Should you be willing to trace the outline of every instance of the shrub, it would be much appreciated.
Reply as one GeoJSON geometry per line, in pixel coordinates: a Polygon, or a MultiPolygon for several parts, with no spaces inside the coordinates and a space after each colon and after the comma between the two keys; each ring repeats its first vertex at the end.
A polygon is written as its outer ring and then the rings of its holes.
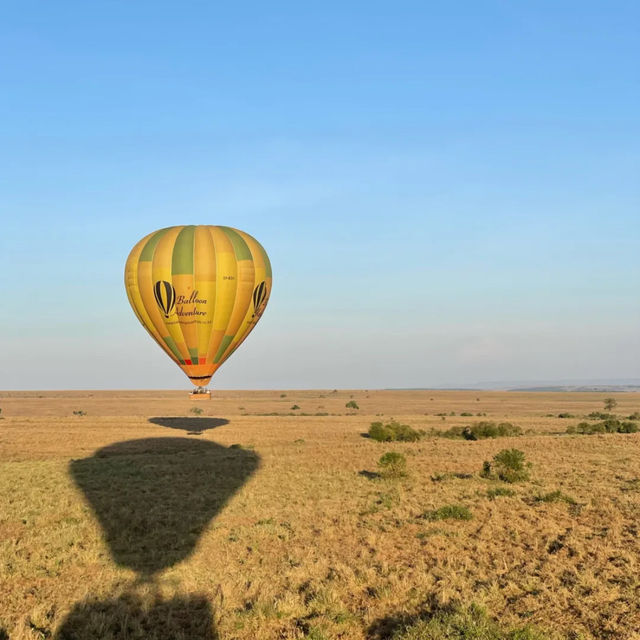
{"type": "Polygon", "coordinates": [[[500,480],[511,483],[528,480],[529,476],[527,468],[529,466],[525,462],[525,453],[515,448],[513,449],[506,449],[499,452],[494,458],[494,463],[496,474],[500,480]]]}
{"type": "Polygon", "coordinates": [[[191,413],[195,415],[200,415],[203,413],[203,409],[199,407],[192,407],[190,410],[191,413]]]}
{"type": "Polygon", "coordinates": [[[82,416],[86,416],[87,414],[87,412],[83,410],[74,410],[73,413],[73,415],[82,416]]]}
{"type": "Polygon", "coordinates": [[[636,422],[630,421],[622,421],[614,417],[608,417],[607,419],[594,423],[583,421],[576,426],[567,428],[567,433],[577,433],[587,435],[602,433],[635,433],[640,431],[640,428],[636,422]]]}
{"type": "Polygon", "coordinates": [[[548,503],[553,502],[565,502],[568,504],[575,505],[576,503],[575,499],[563,493],[559,490],[555,490],[546,494],[537,496],[533,499],[537,502],[544,502],[548,503]]]}
{"type": "Polygon", "coordinates": [[[495,477],[500,480],[509,483],[521,482],[529,479],[529,474],[528,470],[531,465],[525,462],[525,453],[517,449],[504,449],[494,456],[492,464],[487,461],[483,462],[483,469],[480,475],[486,478],[491,478],[495,477]]]}
{"type": "Polygon", "coordinates": [[[612,414],[607,412],[596,411],[593,411],[587,415],[588,420],[589,419],[597,419],[604,420],[616,417],[612,414]]]}
{"type": "Polygon", "coordinates": [[[472,605],[468,608],[451,607],[419,616],[411,623],[402,625],[390,636],[390,640],[550,640],[551,636],[529,625],[521,627],[507,629],[492,620],[482,608],[476,605],[472,605]]]}
{"type": "Polygon", "coordinates": [[[464,411],[466,412],[460,412],[460,416],[465,417],[469,417],[473,415],[471,412],[464,411]]]}
{"type": "Polygon", "coordinates": [[[378,466],[381,470],[381,476],[388,478],[397,478],[406,476],[406,459],[403,454],[396,452],[387,452],[381,456],[378,462],[378,466]]]}
{"type": "Polygon", "coordinates": [[[291,408],[291,410],[298,410],[301,408],[296,404],[294,404],[291,408]]]}
{"type": "Polygon", "coordinates": [[[451,479],[469,479],[473,478],[473,474],[461,473],[458,472],[454,473],[446,473],[436,474],[431,476],[431,480],[434,482],[438,482],[451,479]]]}
{"type": "Polygon", "coordinates": [[[572,414],[567,412],[562,412],[564,413],[559,413],[557,417],[560,418],[575,418],[575,415],[572,414]]]}
{"type": "Polygon", "coordinates": [[[369,437],[377,441],[382,442],[386,442],[394,440],[394,435],[393,431],[381,422],[373,422],[370,426],[368,433],[369,437]]]}
{"type": "Polygon", "coordinates": [[[287,394],[285,393],[281,393],[280,396],[280,398],[285,398],[287,394]]]}
{"type": "Polygon", "coordinates": [[[473,516],[469,509],[465,506],[459,505],[446,505],[434,510],[425,512],[423,516],[426,520],[433,521],[449,519],[462,520],[471,520],[473,516]]]}
{"type": "Polygon", "coordinates": [[[355,401],[351,400],[345,404],[345,407],[349,409],[359,409],[359,407],[357,403],[355,401]]]}
{"type": "Polygon", "coordinates": [[[381,421],[371,423],[368,433],[369,437],[377,441],[383,442],[396,441],[412,442],[417,441],[422,437],[422,433],[405,424],[399,423],[393,420],[384,425],[381,421]]]}
{"type": "Polygon", "coordinates": [[[640,428],[635,423],[630,421],[621,422],[617,432],[622,433],[634,433],[638,432],[640,428]]]}
{"type": "Polygon", "coordinates": [[[491,500],[495,500],[496,497],[510,497],[515,495],[515,491],[509,488],[505,487],[496,487],[489,489],[487,493],[487,497],[491,500]]]}
{"type": "Polygon", "coordinates": [[[610,397],[608,398],[607,398],[603,401],[605,410],[607,411],[611,411],[616,407],[618,403],[617,402],[614,398],[610,397]]]}
{"type": "Polygon", "coordinates": [[[450,428],[446,431],[441,431],[433,430],[432,435],[449,438],[463,438],[467,440],[476,440],[490,438],[519,436],[522,435],[522,429],[518,426],[508,422],[497,423],[488,421],[481,421],[464,427],[459,426],[450,428]]]}
{"type": "Polygon", "coordinates": [[[627,420],[640,420],[640,412],[637,411],[627,416],[627,420]]]}

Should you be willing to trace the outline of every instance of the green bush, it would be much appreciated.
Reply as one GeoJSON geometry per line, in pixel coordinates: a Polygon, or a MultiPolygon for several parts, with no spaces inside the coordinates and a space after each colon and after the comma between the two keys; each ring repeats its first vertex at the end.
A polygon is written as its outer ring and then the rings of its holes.
{"type": "Polygon", "coordinates": [[[461,520],[471,520],[473,516],[470,510],[466,506],[458,505],[445,505],[435,510],[427,511],[423,514],[423,518],[429,521],[434,521],[450,519],[461,520]]]}
{"type": "Polygon", "coordinates": [[[461,473],[457,472],[455,473],[446,473],[436,474],[431,476],[431,480],[434,482],[438,482],[451,479],[473,479],[473,474],[461,473]]]}
{"type": "Polygon", "coordinates": [[[562,412],[564,413],[559,413],[557,417],[560,418],[575,418],[575,415],[567,412],[562,412]]]}
{"type": "Polygon", "coordinates": [[[525,463],[525,453],[517,449],[504,449],[494,456],[493,463],[484,462],[481,476],[487,478],[496,478],[504,482],[511,483],[524,481],[529,479],[529,473],[530,463],[525,463]]]}
{"type": "Polygon", "coordinates": [[[199,407],[192,407],[190,410],[191,413],[195,415],[200,415],[203,413],[203,409],[199,407]]]}
{"type": "Polygon", "coordinates": [[[460,416],[465,417],[469,417],[473,415],[471,412],[464,411],[466,412],[460,412],[460,416]]]}
{"type": "Polygon", "coordinates": [[[459,426],[453,427],[445,431],[432,430],[432,435],[448,438],[462,438],[468,440],[475,440],[502,437],[510,437],[522,435],[522,429],[518,426],[508,422],[497,423],[489,421],[480,421],[464,427],[459,426]]]}
{"type": "Polygon", "coordinates": [[[562,493],[559,489],[546,494],[537,496],[533,499],[537,502],[543,502],[547,503],[554,502],[564,502],[568,504],[575,505],[576,501],[572,497],[562,493]]]}
{"type": "Polygon", "coordinates": [[[390,636],[390,640],[551,640],[555,637],[541,631],[529,625],[509,629],[502,627],[496,622],[489,618],[485,610],[475,604],[467,608],[451,608],[423,615],[414,622],[405,625],[398,629],[390,636]]]}
{"type": "Polygon", "coordinates": [[[351,400],[345,404],[345,407],[349,409],[359,409],[359,407],[357,403],[355,401],[351,400]]]}
{"type": "Polygon", "coordinates": [[[505,487],[496,487],[489,489],[487,493],[487,497],[491,500],[495,500],[496,497],[510,497],[515,495],[515,491],[509,488],[505,487]]]}
{"type": "Polygon", "coordinates": [[[640,427],[636,422],[630,421],[622,421],[615,417],[609,417],[601,421],[593,423],[584,421],[579,423],[577,426],[568,428],[566,433],[576,433],[588,435],[603,433],[635,433],[640,431],[640,427]]]}
{"type": "Polygon", "coordinates": [[[381,422],[373,422],[370,426],[368,433],[370,438],[380,442],[386,442],[394,440],[394,432],[389,428],[381,422]]]}
{"type": "Polygon", "coordinates": [[[397,478],[406,476],[406,459],[403,454],[396,452],[387,452],[381,456],[378,462],[378,466],[381,470],[381,476],[388,478],[397,478]]]}
{"type": "Polygon", "coordinates": [[[401,424],[393,420],[386,424],[378,421],[371,423],[368,433],[369,437],[377,441],[384,442],[395,441],[412,442],[417,441],[422,437],[422,433],[405,424],[401,424]]]}
{"type": "Polygon", "coordinates": [[[611,414],[612,413],[597,411],[593,411],[587,415],[588,420],[589,419],[595,419],[604,420],[612,418],[615,418],[615,415],[611,414]]]}
{"type": "Polygon", "coordinates": [[[637,411],[627,416],[627,420],[640,420],[640,412],[637,411]]]}
{"type": "Polygon", "coordinates": [[[87,414],[87,412],[83,410],[74,410],[73,413],[73,415],[80,416],[86,416],[87,414]]]}
{"type": "Polygon", "coordinates": [[[623,421],[618,428],[618,433],[637,433],[640,429],[636,423],[629,421],[623,421]]]}
{"type": "Polygon", "coordinates": [[[294,404],[291,408],[291,410],[298,410],[301,408],[296,404],[294,404]]]}

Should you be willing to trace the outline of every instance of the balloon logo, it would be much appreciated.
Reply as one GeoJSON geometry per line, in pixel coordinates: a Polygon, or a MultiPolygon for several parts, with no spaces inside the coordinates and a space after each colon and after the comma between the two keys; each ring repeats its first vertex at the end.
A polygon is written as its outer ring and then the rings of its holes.
{"type": "Polygon", "coordinates": [[[259,317],[264,309],[263,303],[265,303],[267,298],[267,293],[266,282],[263,281],[256,287],[253,293],[253,299],[254,311],[252,317],[258,316],[259,317]]]}
{"type": "Polygon", "coordinates": [[[250,234],[225,226],[198,225],[169,227],[151,233],[136,244],[128,257],[125,268],[125,285],[129,301],[138,319],[151,336],[196,386],[205,386],[217,370],[248,336],[263,313],[271,293],[272,275],[269,259],[263,247],[250,234]]]}
{"type": "Polygon", "coordinates": [[[173,310],[175,305],[175,290],[169,282],[163,281],[157,281],[154,286],[154,293],[156,301],[158,305],[164,313],[166,319],[170,314],[173,310]]]}

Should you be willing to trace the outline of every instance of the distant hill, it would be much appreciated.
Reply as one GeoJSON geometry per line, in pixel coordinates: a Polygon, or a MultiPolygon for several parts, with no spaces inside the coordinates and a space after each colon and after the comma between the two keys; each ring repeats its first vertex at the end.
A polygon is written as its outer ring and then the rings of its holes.
{"type": "Polygon", "coordinates": [[[571,385],[554,385],[551,386],[517,387],[507,389],[507,391],[534,392],[636,392],[640,391],[640,385],[581,385],[577,386],[571,385]]]}
{"type": "Polygon", "coordinates": [[[640,392],[640,379],[632,378],[628,379],[594,379],[572,380],[536,380],[486,381],[474,383],[448,384],[431,387],[425,387],[422,389],[443,390],[459,390],[480,391],[484,390],[505,391],[536,392],[640,392]]]}

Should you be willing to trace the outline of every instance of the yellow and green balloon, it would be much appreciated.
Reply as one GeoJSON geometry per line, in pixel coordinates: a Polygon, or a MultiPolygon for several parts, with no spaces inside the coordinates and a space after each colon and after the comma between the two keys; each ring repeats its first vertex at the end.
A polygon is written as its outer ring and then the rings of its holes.
{"type": "Polygon", "coordinates": [[[263,247],[249,234],[231,227],[200,225],[168,227],[151,233],[136,244],[126,261],[125,284],[129,301],[138,319],[153,338],[196,386],[206,386],[215,372],[240,345],[252,330],[263,313],[271,293],[272,275],[269,259],[263,247]]]}

